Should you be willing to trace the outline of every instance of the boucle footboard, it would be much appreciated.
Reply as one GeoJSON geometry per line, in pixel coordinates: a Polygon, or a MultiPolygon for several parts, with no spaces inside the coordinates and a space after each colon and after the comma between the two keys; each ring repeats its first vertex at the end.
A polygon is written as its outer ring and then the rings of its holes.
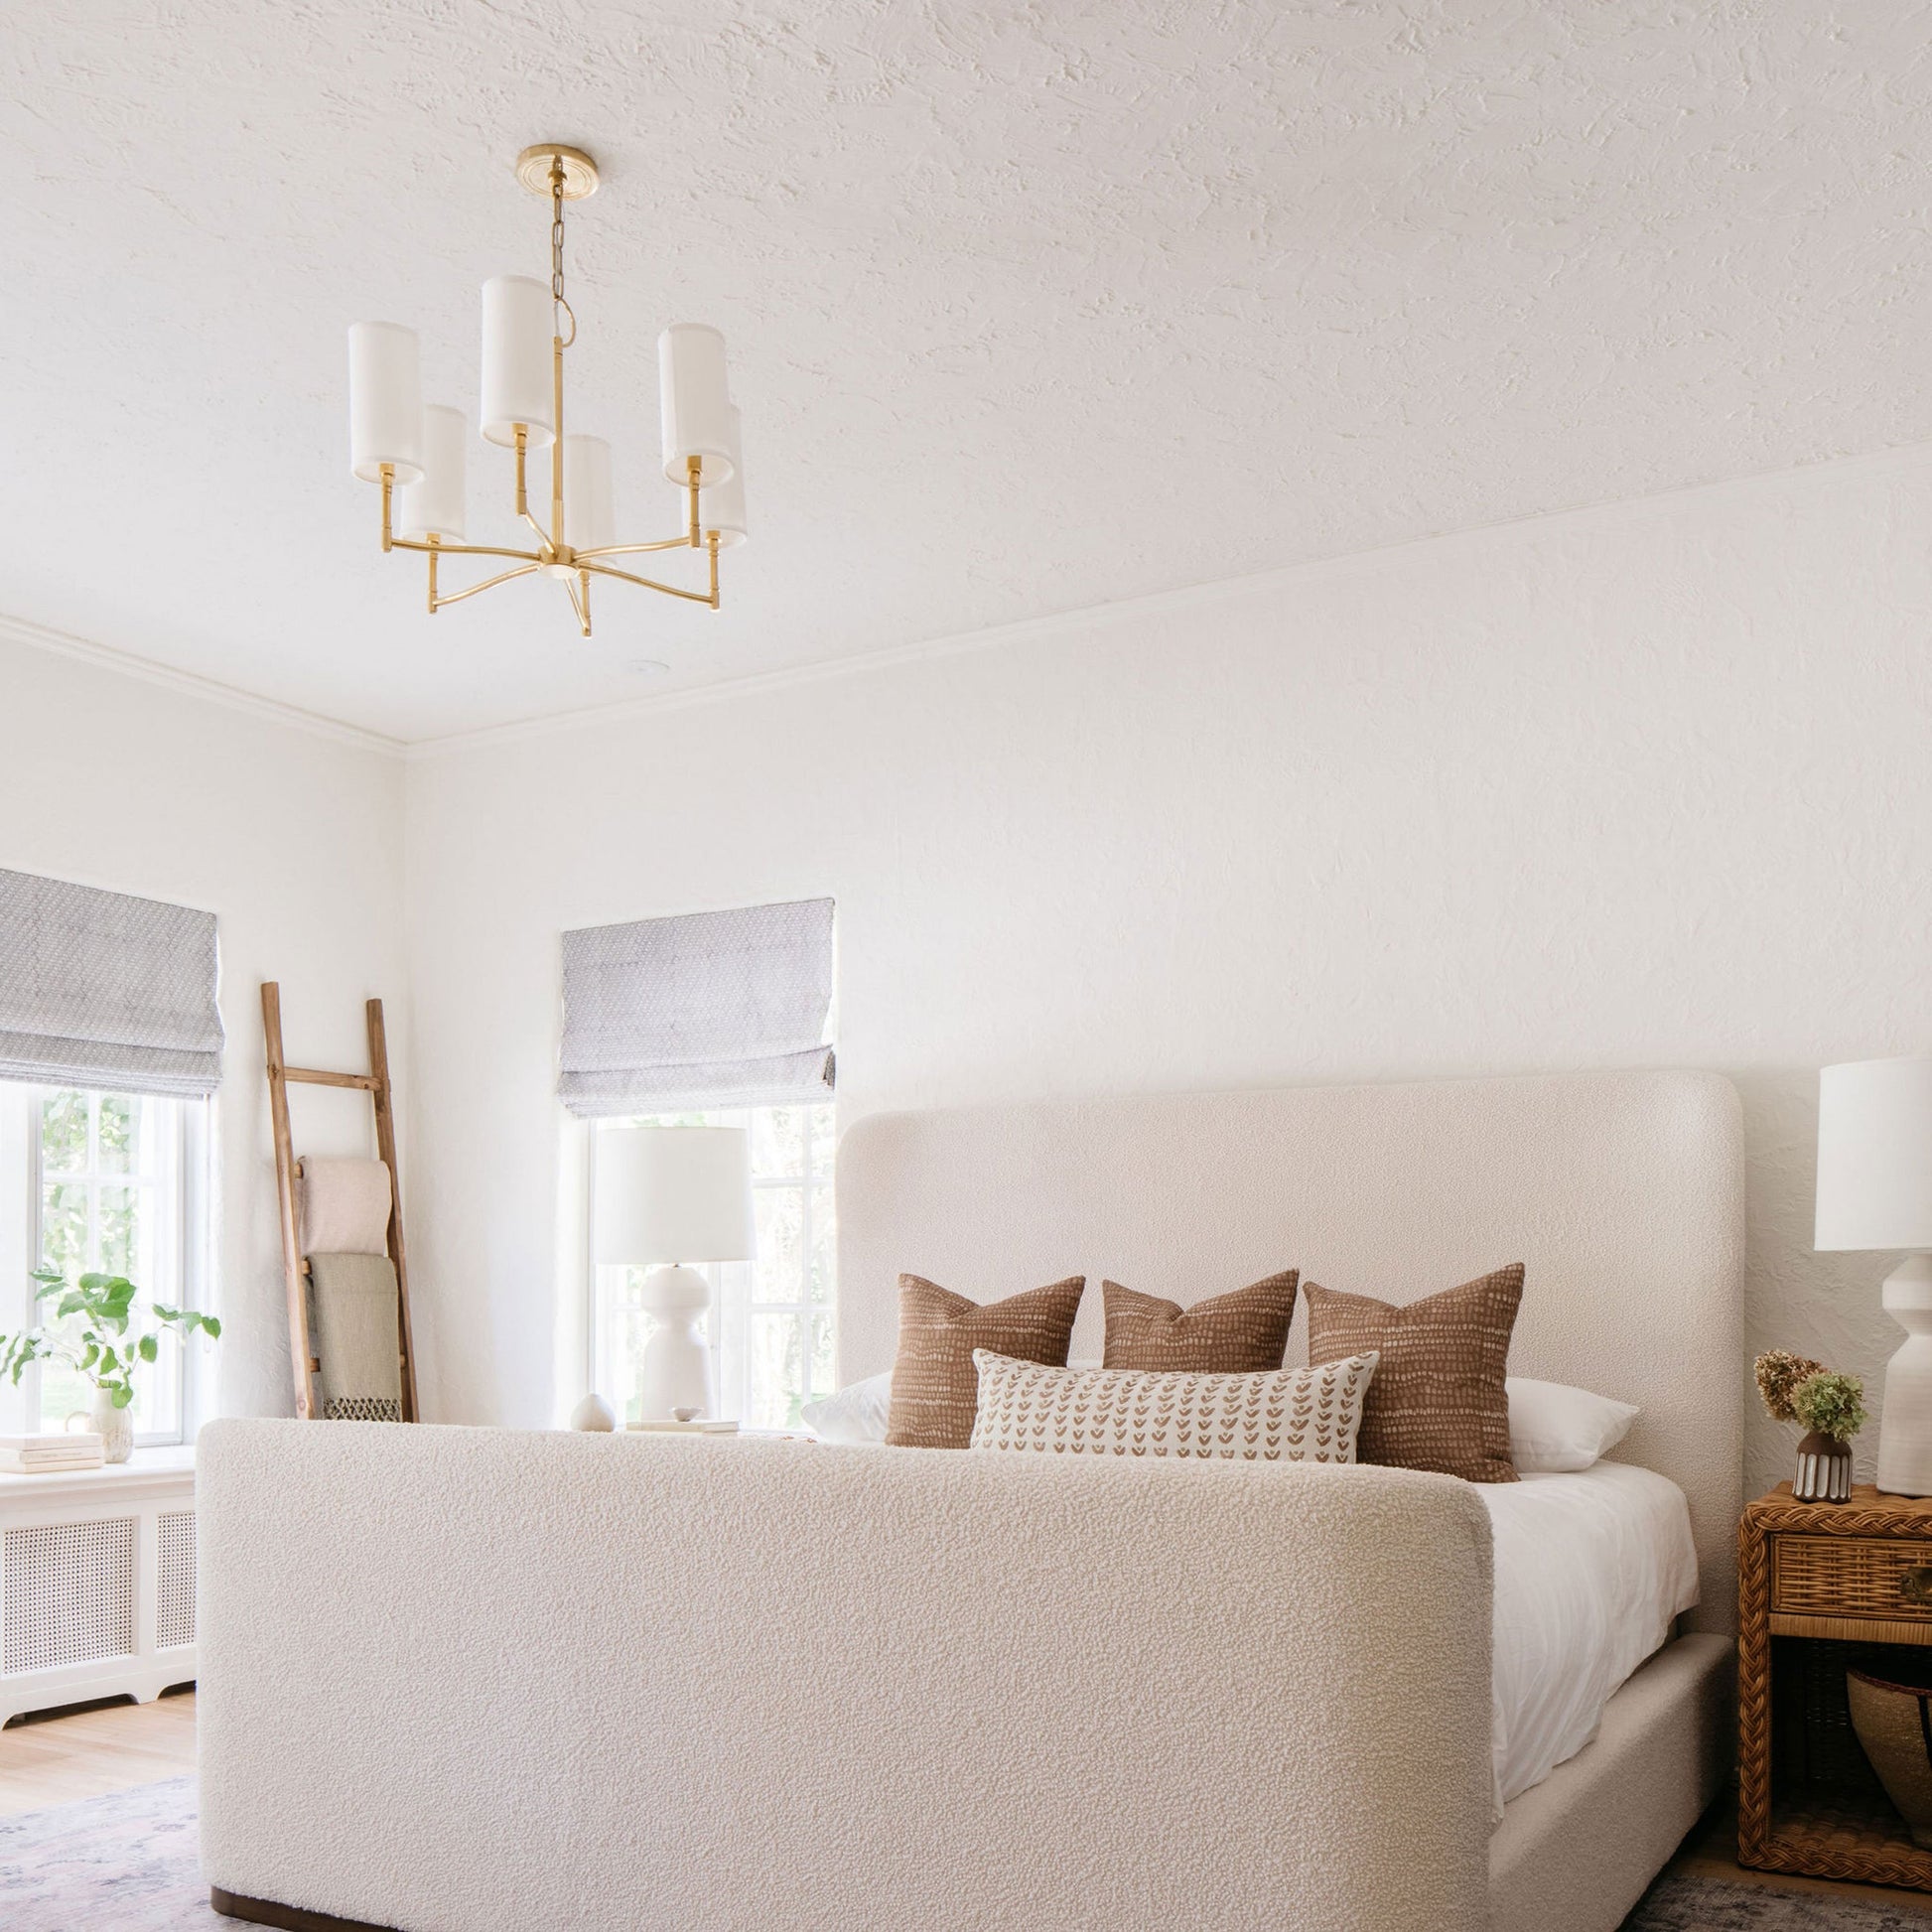
{"type": "Polygon", "coordinates": [[[417,1932],[525,1932],[542,1927],[762,1932],[830,1923],[874,1932],[1476,1932],[1488,1922],[1490,1542],[1480,1501],[1452,1480],[1388,1469],[1065,1461],[1057,1457],[362,1425],[217,1422],[200,1438],[201,1795],[205,1877],[222,1891],[417,1932]]]}

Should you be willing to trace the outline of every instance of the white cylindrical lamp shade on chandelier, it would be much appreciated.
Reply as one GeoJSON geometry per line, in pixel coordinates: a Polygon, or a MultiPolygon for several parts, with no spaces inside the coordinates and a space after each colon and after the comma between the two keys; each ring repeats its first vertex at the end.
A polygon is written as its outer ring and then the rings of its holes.
{"type": "Polygon", "coordinates": [[[599,175],[589,155],[557,144],[539,144],[518,156],[517,178],[529,191],[549,197],[552,212],[550,280],[506,273],[484,282],[482,303],[483,341],[480,431],[484,443],[514,452],[514,515],[534,538],[534,548],[468,541],[465,493],[466,420],[459,409],[422,403],[417,334],[392,322],[358,323],[349,328],[351,473],[382,487],[382,546],[427,552],[430,613],[518,577],[541,575],[563,581],[584,635],[591,635],[591,578],[609,578],[719,609],[719,553],[748,541],[738,412],[730,399],[724,337],[706,324],[673,324],[658,343],[662,464],[666,477],[685,494],[684,528],[675,536],[639,542],[618,541],[610,443],[565,430],[563,402],[563,354],[577,340],[577,318],[563,291],[564,203],[595,193],[599,175]],[[612,559],[685,547],[708,555],[709,588],[689,590],[633,574],[612,559]],[[514,566],[452,593],[439,589],[438,566],[449,555],[502,557],[514,566]],[[548,453],[548,489],[527,475],[531,453],[548,453]]]}
{"type": "Polygon", "coordinates": [[[422,421],[418,338],[414,331],[384,321],[353,324],[349,331],[351,472],[359,481],[405,484],[421,480],[422,421]]]}
{"type": "Polygon", "coordinates": [[[718,330],[702,324],[674,324],[659,337],[660,409],[663,466],[666,479],[682,485],[696,461],[701,484],[722,483],[734,473],[731,414],[723,337],[718,330]]]}
{"type": "Polygon", "coordinates": [[[590,549],[608,547],[616,542],[612,451],[607,440],[592,435],[568,434],[563,441],[563,485],[569,509],[571,539],[578,548],[590,549]]]}
{"type": "Polygon", "coordinates": [[[740,412],[734,404],[728,407],[729,429],[728,452],[732,467],[729,477],[723,483],[705,485],[701,492],[701,519],[707,531],[717,531],[720,549],[734,548],[748,541],[748,529],[741,437],[740,412]]]}
{"type": "Polygon", "coordinates": [[[422,408],[422,474],[418,481],[403,487],[398,496],[398,528],[403,539],[425,541],[433,537],[446,544],[463,543],[466,532],[466,468],[468,424],[461,410],[442,405],[429,405],[422,408]]]}
{"type": "Polygon", "coordinates": [[[482,437],[506,449],[515,447],[519,425],[524,431],[528,449],[547,449],[553,438],[553,306],[550,288],[536,278],[506,274],[489,279],[483,286],[482,437]]]}

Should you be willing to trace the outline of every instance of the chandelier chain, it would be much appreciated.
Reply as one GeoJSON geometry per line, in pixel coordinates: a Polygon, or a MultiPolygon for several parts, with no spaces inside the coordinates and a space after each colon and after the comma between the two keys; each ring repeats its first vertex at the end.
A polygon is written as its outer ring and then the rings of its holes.
{"type": "Polygon", "coordinates": [[[554,333],[564,340],[566,347],[575,343],[576,327],[574,312],[565,295],[564,266],[564,196],[565,176],[561,159],[553,160],[550,177],[553,217],[551,231],[551,248],[552,260],[551,293],[553,304],[570,323],[568,336],[559,325],[554,333]]]}

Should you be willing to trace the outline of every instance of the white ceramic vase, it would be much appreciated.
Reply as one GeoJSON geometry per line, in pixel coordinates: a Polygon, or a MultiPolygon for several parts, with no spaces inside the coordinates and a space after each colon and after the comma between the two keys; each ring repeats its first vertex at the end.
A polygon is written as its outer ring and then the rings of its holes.
{"type": "Polygon", "coordinates": [[[91,1407],[86,1416],[88,1428],[101,1437],[104,1462],[111,1464],[124,1463],[130,1459],[135,1445],[132,1408],[116,1408],[108,1391],[97,1387],[91,1407]]]}

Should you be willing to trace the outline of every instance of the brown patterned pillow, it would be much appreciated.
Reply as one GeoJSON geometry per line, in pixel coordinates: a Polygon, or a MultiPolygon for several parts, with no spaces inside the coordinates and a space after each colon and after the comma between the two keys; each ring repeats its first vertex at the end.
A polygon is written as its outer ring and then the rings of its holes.
{"type": "Polygon", "coordinates": [[[1137,1293],[1111,1281],[1104,1281],[1105,1324],[1104,1365],[1111,1369],[1216,1374],[1261,1372],[1281,1368],[1295,1309],[1299,1273],[1291,1269],[1234,1292],[1196,1303],[1184,1311],[1177,1303],[1137,1293]]]}
{"type": "Polygon", "coordinates": [[[970,1444],[977,1409],[978,1380],[973,1358],[974,1348],[985,1348],[1011,1358],[1063,1367],[1086,1278],[1075,1277],[992,1304],[980,1305],[909,1273],[899,1277],[899,1319],[897,1353],[893,1375],[887,1443],[894,1446],[966,1449],[970,1444]]]}
{"type": "Polygon", "coordinates": [[[1305,1291],[1310,1313],[1309,1361],[1313,1365],[1376,1350],[1381,1358],[1368,1395],[1357,1447],[1358,1460],[1451,1474],[1480,1483],[1518,1480],[1511,1454],[1505,1375],[1510,1338],[1524,1285],[1525,1267],[1513,1264],[1469,1283],[1401,1307],[1309,1284],[1305,1291]]]}

